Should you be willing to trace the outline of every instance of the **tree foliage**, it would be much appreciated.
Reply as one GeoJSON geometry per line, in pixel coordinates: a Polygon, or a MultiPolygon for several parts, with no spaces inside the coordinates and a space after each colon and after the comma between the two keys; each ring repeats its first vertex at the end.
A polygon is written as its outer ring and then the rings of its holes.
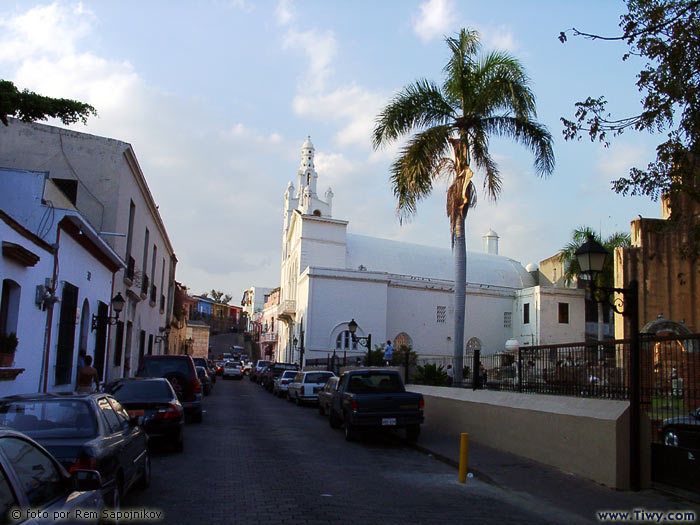
{"type": "Polygon", "coordinates": [[[209,292],[205,292],[201,295],[204,297],[210,297],[217,303],[224,304],[228,304],[232,299],[232,295],[222,293],[224,292],[213,289],[209,292]]]}
{"type": "MultiPolygon", "coordinates": [[[[559,39],[565,43],[568,33],[596,40],[616,40],[626,42],[628,50],[622,57],[623,62],[633,55],[645,59],[645,65],[637,76],[636,86],[642,95],[640,111],[635,115],[613,118],[604,96],[589,97],[584,101],[576,103],[576,113],[572,120],[562,118],[565,140],[577,139],[586,132],[592,141],[601,141],[607,145],[610,136],[616,136],[628,130],[655,132],[665,132],[666,139],[656,147],[656,159],[645,168],[631,167],[628,175],[612,182],[614,191],[622,194],[645,195],[655,200],[664,193],[673,198],[682,194],[700,203],[700,141],[700,0],[626,0],[628,12],[620,17],[621,34],[609,37],[582,32],[574,28],[561,33],[559,39]]],[[[685,213],[679,205],[671,213],[685,213]]]]}
{"type": "Polygon", "coordinates": [[[602,272],[597,277],[597,286],[601,287],[610,287],[614,286],[614,260],[613,255],[616,247],[627,247],[631,246],[631,238],[629,234],[621,232],[617,232],[612,234],[603,240],[599,233],[589,226],[580,226],[573,231],[571,241],[561,250],[560,260],[564,265],[564,272],[563,276],[567,284],[570,284],[576,280],[581,272],[577,257],[576,258],[575,253],[588,239],[590,235],[607,250],[609,254],[604,264],[602,272]]]}
{"type": "Polygon", "coordinates": [[[85,124],[90,116],[98,115],[95,108],[88,104],[66,98],[53,98],[41,95],[25,90],[20,91],[12,82],[0,78],[0,121],[8,127],[8,117],[14,117],[25,122],[33,122],[39,120],[46,120],[50,118],[59,118],[64,125],[73,124],[80,120],[85,124]]]}

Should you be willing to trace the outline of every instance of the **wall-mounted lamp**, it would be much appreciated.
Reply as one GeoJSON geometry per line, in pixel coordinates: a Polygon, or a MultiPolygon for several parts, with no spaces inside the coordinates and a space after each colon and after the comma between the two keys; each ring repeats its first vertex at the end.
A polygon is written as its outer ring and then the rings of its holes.
{"type": "Polygon", "coordinates": [[[92,317],[92,323],[91,330],[93,331],[97,329],[102,322],[106,325],[112,325],[116,324],[119,319],[119,316],[124,307],[126,301],[125,301],[120,292],[112,298],[112,308],[116,315],[113,317],[99,317],[93,314],[92,317]]]}

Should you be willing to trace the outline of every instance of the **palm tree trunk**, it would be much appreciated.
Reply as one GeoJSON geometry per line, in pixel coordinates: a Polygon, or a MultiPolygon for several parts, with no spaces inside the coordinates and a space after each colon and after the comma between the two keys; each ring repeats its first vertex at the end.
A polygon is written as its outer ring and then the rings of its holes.
{"type": "Polygon", "coordinates": [[[459,386],[463,379],[463,359],[464,337],[465,311],[466,287],[466,250],[465,227],[465,218],[461,215],[456,219],[454,241],[455,267],[454,324],[454,347],[453,351],[454,361],[454,383],[459,386]]]}

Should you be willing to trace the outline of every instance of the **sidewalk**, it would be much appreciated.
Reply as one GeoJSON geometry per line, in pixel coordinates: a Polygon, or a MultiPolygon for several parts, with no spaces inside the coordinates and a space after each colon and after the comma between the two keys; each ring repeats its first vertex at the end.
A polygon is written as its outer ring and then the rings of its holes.
{"type": "MultiPolygon", "coordinates": [[[[696,512],[698,524],[700,521],[700,503],[691,501],[652,489],[636,492],[618,491],[540,463],[509,453],[497,450],[482,444],[469,441],[468,471],[477,479],[509,491],[527,495],[543,507],[575,514],[586,520],[597,521],[596,511],[616,510],[627,511],[642,509],[649,511],[672,511],[691,510],[696,512]]],[[[457,468],[459,463],[460,435],[450,436],[442,434],[430,427],[424,427],[418,440],[413,446],[457,468]]],[[[455,469],[455,479],[458,473],[455,469]]]]}

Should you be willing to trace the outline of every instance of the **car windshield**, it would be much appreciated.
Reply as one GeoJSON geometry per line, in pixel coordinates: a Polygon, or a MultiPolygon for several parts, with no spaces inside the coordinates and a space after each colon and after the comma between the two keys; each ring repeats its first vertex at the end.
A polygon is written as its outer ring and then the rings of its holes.
{"type": "Polygon", "coordinates": [[[143,377],[162,377],[170,373],[181,373],[186,377],[190,375],[190,370],[187,360],[183,359],[162,358],[160,359],[146,359],[142,365],[139,375],[143,377]]]}
{"type": "Polygon", "coordinates": [[[0,405],[0,425],[9,427],[26,434],[35,439],[58,438],[90,438],[96,436],[96,427],[94,413],[90,408],[89,401],[81,400],[50,400],[6,401],[0,405]]]}
{"type": "Polygon", "coordinates": [[[226,362],[224,366],[226,367],[224,368],[234,368],[242,366],[238,363],[230,362],[226,362]]]}
{"type": "Polygon", "coordinates": [[[350,377],[350,381],[348,389],[349,392],[358,394],[367,393],[375,393],[379,394],[388,393],[394,393],[405,392],[398,375],[393,373],[375,372],[377,373],[354,374],[350,377]]]}
{"type": "Polygon", "coordinates": [[[125,381],[117,383],[108,389],[108,392],[121,402],[137,399],[146,399],[153,400],[166,399],[171,400],[174,396],[168,383],[162,380],[145,380],[143,381],[125,381]]]}
{"type": "Polygon", "coordinates": [[[206,359],[202,358],[193,358],[193,360],[196,366],[200,366],[205,367],[207,366],[207,362],[206,359]]]}
{"type": "Polygon", "coordinates": [[[206,371],[204,367],[198,366],[196,368],[197,374],[199,378],[204,378],[206,375],[206,371]]]}
{"type": "Polygon", "coordinates": [[[325,383],[332,375],[331,373],[318,372],[312,373],[307,374],[304,380],[305,383],[325,383]]]}
{"type": "Polygon", "coordinates": [[[298,372],[294,371],[284,371],[281,377],[284,378],[293,378],[296,374],[298,372]]]}

